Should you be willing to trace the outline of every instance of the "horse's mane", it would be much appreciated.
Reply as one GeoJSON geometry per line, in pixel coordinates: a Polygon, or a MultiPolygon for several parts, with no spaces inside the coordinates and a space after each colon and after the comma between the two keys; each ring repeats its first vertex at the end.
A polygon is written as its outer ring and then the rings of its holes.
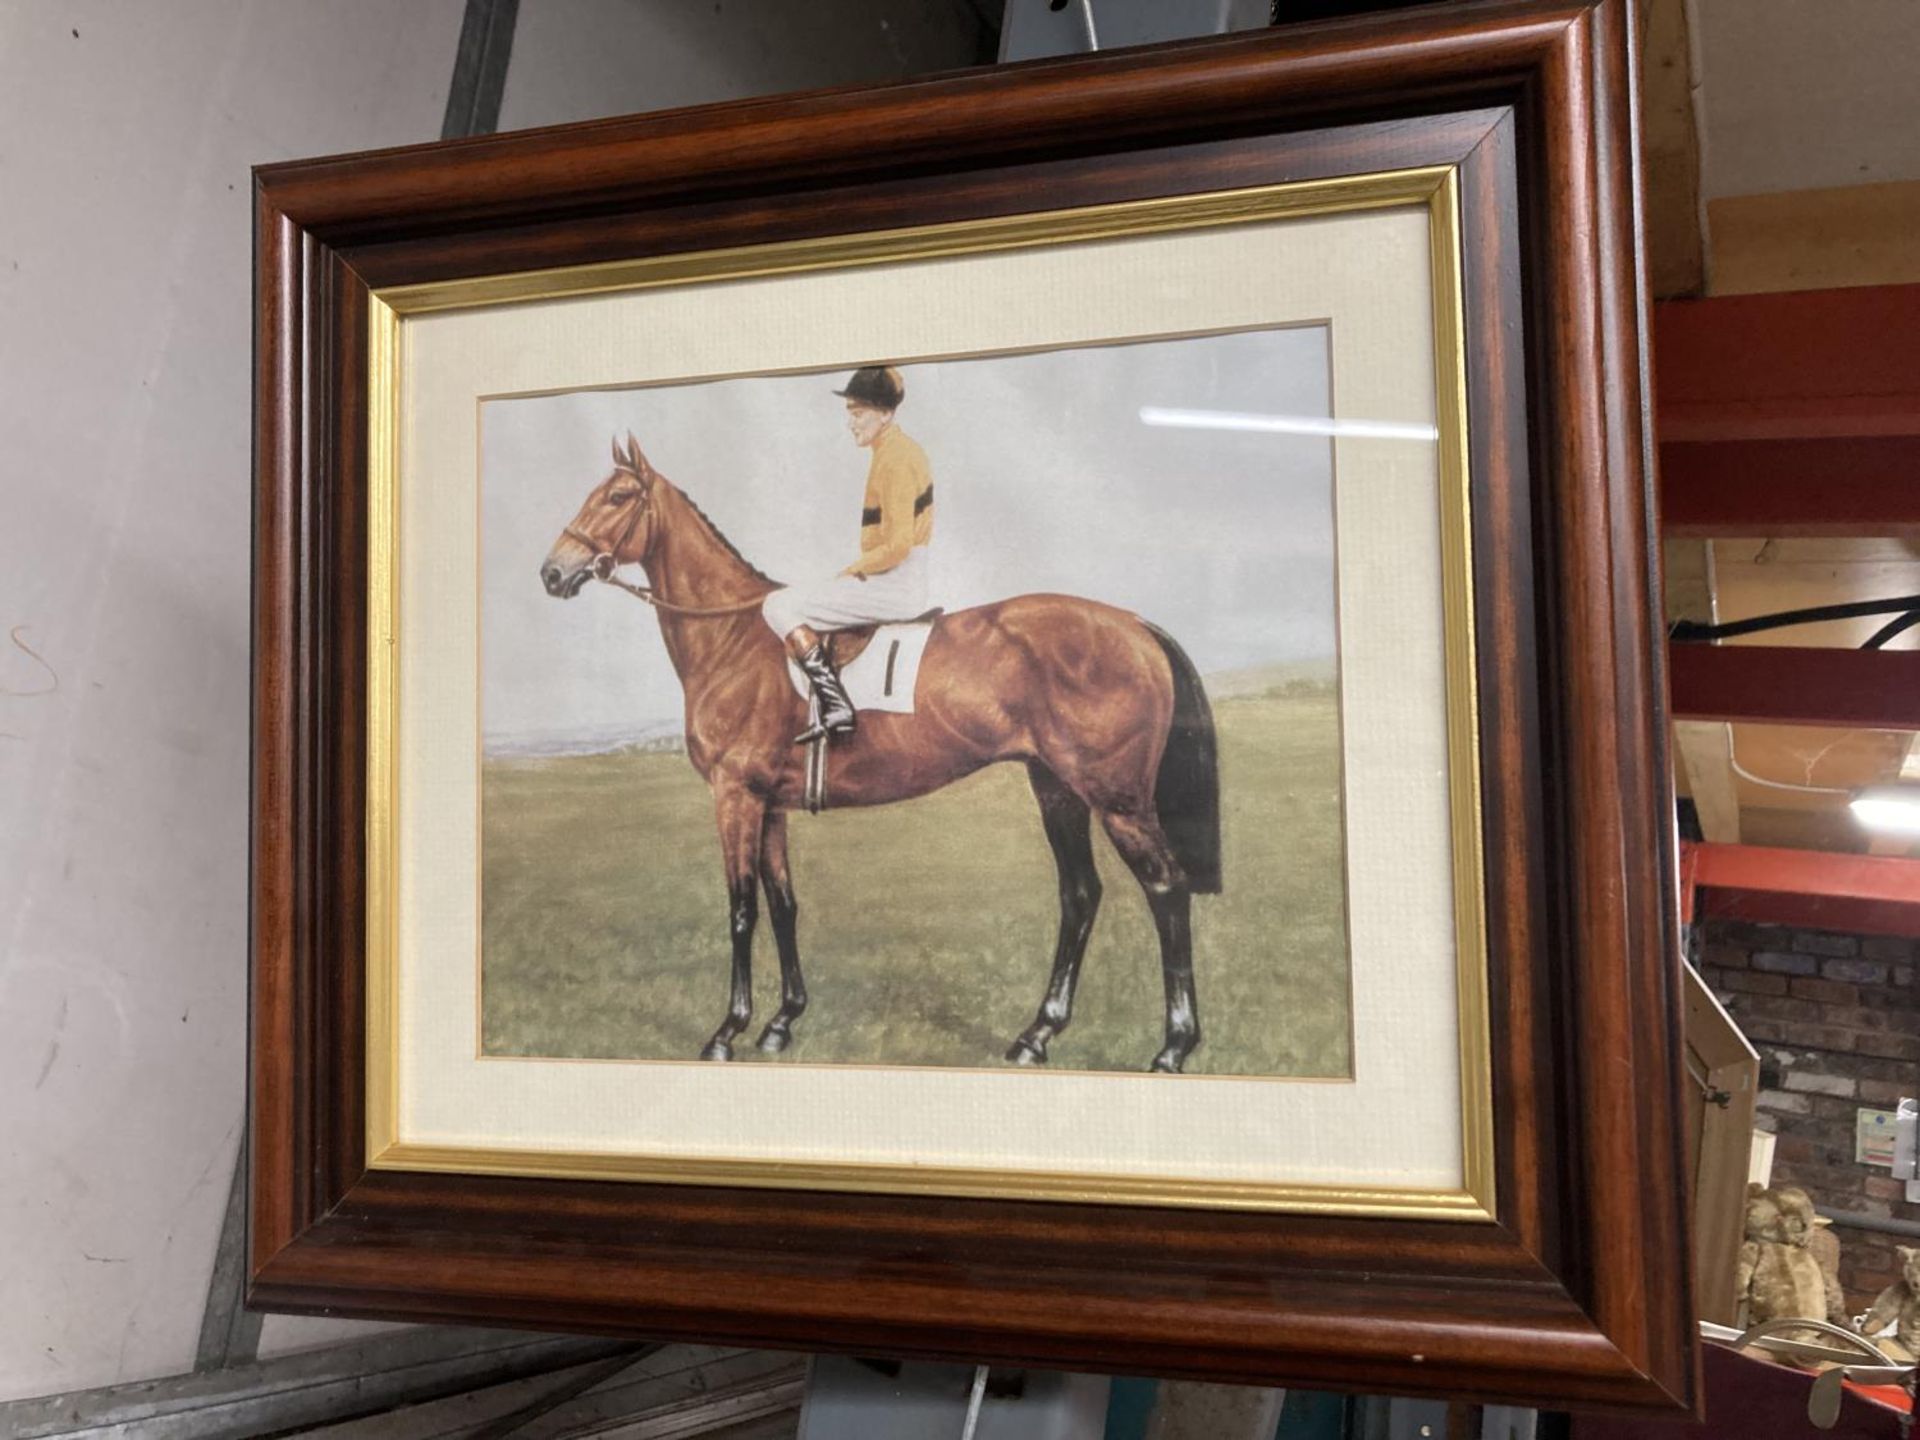
{"type": "Polygon", "coordinates": [[[655,471],[656,477],[667,484],[701,522],[712,537],[756,579],[773,587],[779,584],[747,559],[717,525],[685,490],[669,481],[655,471]]]}

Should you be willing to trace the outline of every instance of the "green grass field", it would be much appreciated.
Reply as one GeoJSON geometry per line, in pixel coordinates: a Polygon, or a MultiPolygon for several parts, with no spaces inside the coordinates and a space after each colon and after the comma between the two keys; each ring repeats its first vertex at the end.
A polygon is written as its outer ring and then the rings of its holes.
{"type": "MultiPolygon", "coordinates": [[[[485,1051],[505,1055],[692,1060],[724,1012],[729,970],[724,887],[708,790],[681,754],[629,753],[536,760],[487,760],[483,770],[483,1000],[485,1051]]],[[[812,1002],[784,1056],[765,1057],[750,1043],[778,1004],[778,965],[764,913],[755,948],[755,1021],[735,1055],[759,1062],[997,1066],[1038,1005],[1049,971],[1057,917],[1054,867],[1021,766],[999,765],[930,797],[898,805],[792,818],[791,855],[800,905],[800,947],[812,1002]]],[[[1350,1054],[1336,709],[1331,691],[1231,698],[1215,704],[1221,754],[1225,894],[1194,899],[1196,981],[1204,1038],[1188,1073],[1345,1077],[1350,1054]]],[[[1049,1048],[1054,1068],[1143,1069],[1161,1044],[1163,999],[1156,940],[1143,896],[1096,827],[1096,850],[1106,894],[1083,968],[1072,1026],[1049,1048]]]]}

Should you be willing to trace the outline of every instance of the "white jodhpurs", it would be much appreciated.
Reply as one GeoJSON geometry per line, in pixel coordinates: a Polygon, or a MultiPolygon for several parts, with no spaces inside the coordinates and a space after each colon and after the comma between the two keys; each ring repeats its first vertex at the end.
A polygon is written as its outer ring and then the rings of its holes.
{"type": "Polygon", "coordinates": [[[777,589],[766,596],[761,608],[766,622],[782,639],[802,624],[816,631],[830,631],[876,623],[913,619],[928,609],[929,573],[928,546],[911,548],[905,561],[890,571],[861,578],[845,574],[777,589]]]}

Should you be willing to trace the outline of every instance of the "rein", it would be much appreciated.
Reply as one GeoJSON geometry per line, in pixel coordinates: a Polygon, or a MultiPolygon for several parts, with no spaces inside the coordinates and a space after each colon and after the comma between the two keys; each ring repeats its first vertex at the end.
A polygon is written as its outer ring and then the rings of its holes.
{"type": "MultiPolygon", "coordinates": [[[[594,579],[629,593],[658,610],[691,618],[713,618],[741,613],[761,606],[764,596],[719,606],[690,606],[669,601],[659,595],[652,587],[638,586],[619,578],[615,573],[617,564],[613,552],[601,549],[598,541],[569,525],[562,532],[594,551],[590,569],[594,579]]],[[[637,509],[634,519],[628,526],[629,537],[640,515],[637,509]]]]}

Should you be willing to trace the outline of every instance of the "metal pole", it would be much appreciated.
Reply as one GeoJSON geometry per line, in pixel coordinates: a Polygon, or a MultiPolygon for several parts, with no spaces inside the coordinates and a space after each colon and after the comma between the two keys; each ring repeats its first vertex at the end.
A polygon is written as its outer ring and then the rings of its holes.
{"type": "Polygon", "coordinates": [[[961,1440],[974,1440],[981,1412],[989,1369],[986,1365],[977,1365],[974,1372],[961,1440]]]}
{"type": "Polygon", "coordinates": [[[442,140],[494,133],[497,128],[507,71],[517,22],[518,0],[467,0],[441,133],[442,140]]]}
{"type": "Polygon", "coordinates": [[[1092,0],[1080,0],[1081,11],[1086,31],[1088,52],[1097,53],[1100,48],[1092,5],[1092,0]]]}
{"type": "Polygon", "coordinates": [[[1838,1227],[1850,1228],[1905,1237],[1920,1237],[1920,1222],[1862,1215],[1820,1207],[1816,1207],[1816,1214],[1829,1219],[1838,1227]]]}

